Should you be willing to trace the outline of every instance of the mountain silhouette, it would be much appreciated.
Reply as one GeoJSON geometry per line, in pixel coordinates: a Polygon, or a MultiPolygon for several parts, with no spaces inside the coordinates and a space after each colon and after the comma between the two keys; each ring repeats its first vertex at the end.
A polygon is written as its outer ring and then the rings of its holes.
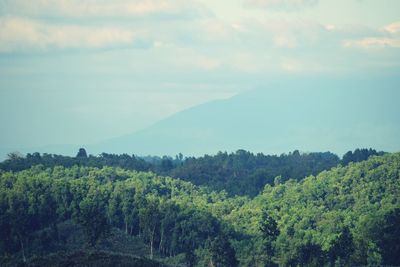
{"type": "Polygon", "coordinates": [[[263,87],[240,94],[228,99],[214,101],[191,108],[175,114],[143,130],[117,138],[111,139],[89,147],[89,153],[111,152],[144,155],[174,155],[180,152],[186,155],[197,155],[242,149],[270,154],[277,154],[295,150],[306,151],[332,151],[340,154],[358,147],[372,147],[379,150],[396,151],[400,150],[400,92],[397,81],[381,83],[377,80],[367,80],[354,82],[333,80],[321,80],[313,81],[309,79],[275,82],[263,87]]]}

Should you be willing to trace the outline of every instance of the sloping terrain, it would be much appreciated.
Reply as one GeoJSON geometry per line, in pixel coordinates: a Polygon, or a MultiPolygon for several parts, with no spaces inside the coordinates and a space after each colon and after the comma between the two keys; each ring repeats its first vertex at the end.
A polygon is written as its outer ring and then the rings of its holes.
{"type": "Polygon", "coordinates": [[[298,81],[300,82],[272,84],[268,87],[243,93],[229,99],[211,102],[180,112],[141,131],[118,138],[112,139],[87,148],[94,153],[106,152],[146,155],[174,155],[180,152],[186,155],[200,155],[217,151],[232,151],[242,149],[271,154],[296,150],[305,151],[330,151],[341,154],[356,147],[373,147],[379,150],[395,152],[400,148],[400,107],[397,102],[400,97],[400,92],[396,86],[384,86],[377,83],[362,82],[351,84],[347,82],[334,82],[326,81],[312,82],[298,81]]]}
{"type": "Polygon", "coordinates": [[[283,182],[278,176],[272,185],[267,185],[261,194],[253,199],[246,197],[229,197],[224,191],[218,192],[195,186],[191,183],[150,173],[130,171],[112,167],[96,168],[75,166],[70,168],[36,166],[20,172],[0,172],[0,262],[4,265],[20,262],[25,258],[33,262],[64,262],[64,257],[50,256],[61,252],[76,254],[79,261],[102,265],[91,256],[86,255],[86,249],[94,250],[105,265],[117,254],[120,262],[139,257],[146,257],[175,265],[205,266],[211,265],[231,267],[238,266],[320,266],[399,265],[400,201],[400,153],[372,157],[365,161],[337,167],[300,181],[290,180],[283,182]],[[100,255],[103,251],[108,255],[100,255]]]}

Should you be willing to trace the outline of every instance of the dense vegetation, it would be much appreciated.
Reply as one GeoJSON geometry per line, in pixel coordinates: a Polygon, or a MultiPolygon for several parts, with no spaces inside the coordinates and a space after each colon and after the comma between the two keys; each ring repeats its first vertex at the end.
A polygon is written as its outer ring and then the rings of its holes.
{"type": "Polygon", "coordinates": [[[321,153],[301,153],[297,151],[279,156],[273,155],[255,154],[242,150],[232,153],[220,152],[213,156],[206,155],[198,158],[192,157],[184,158],[181,153],[174,158],[168,157],[147,157],[141,158],[134,155],[118,155],[103,153],[98,156],[88,155],[84,149],[80,149],[76,157],[71,157],[58,155],[34,153],[23,156],[16,153],[11,153],[8,159],[0,164],[0,169],[7,171],[22,171],[39,164],[51,168],[57,166],[71,167],[75,165],[100,168],[105,166],[118,167],[129,170],[144,171],[151,171],[157,174],[179,178],[191,182],[196,185],[204,185],[214,190],[225,190],[231,195],[242,195],[255,196],[262,191],[266,184],[272,185],[276,176],[280,176],[283,182],[290,178],[298,180],[310,175],[315,175],[324,170],[328,170],[340,164],[347,165],[351,162],[359,162],[367,159],[372,155],[380,155],[384,154],[371,149],[358,149],[353,152],[349,151],[344,155],[341,161],[337,155],[329,152],[321,153]]]}
{"type": "Polygon", "coordinates": [[[275,176],[280,176],[284,182],[290,178],[299,180],[309,175],[315,175],[324,170],[329,169],[337,165],[340,161],[336,155],[329,152],[323,153],[308,153],[300,154],[298,150],[288,154],[283,154],[279,156],[273,156],[265,155],[260,153],[256,155],[243,150],[240,150],[235,153],[230,154],[226,153],[219,153],[214,156],[206,156],[198,158],[187,158],[183,164],[166,173],[173,177],[177,177],[191,182],[197,185],[205,185],[216,190],[225,190],[232,195],[244,195],[255,196],[263,189],[266,184],[273,185],[275,176]]]}
{"type": "MultiPolygon", "coordinates": [[[[259,195],[252,199],[246,196],[231,197],[224,191],[219,192],[184,181],[147,172],[138,172],[115,167],[49,166],[38,165],[22,171],[0,171],[0,241],[1,265],[12,265],[16,262],[55,261],[53,254],[62,251],[89,259],[93,253],[106,253],[103,260],[130,261],[128,257],[143,256],[169,264],[185,266],[303,266],[400,265],[400,198],[400,153],[372,157],[366,161],[338,167],[304,179],[287,179],[278,175],[259,195]],[[140,244],[143,252],[129,247],[140,244]]],[[[236,152],[234,156],[252,157],[243,152],[236,152]]],[[[90,158],[83,155],[76,158],[90,158]]]]}
{"type": "MultiPolygon", "coordinates": [[[[313,266],[382,265],[400,265],[400,238],[398,234],[400,230],[400,154],[381,156],[356,164],[351,164],[346,167],[339,167],[323,172],[317,176],[310,176],[300,182],[291,180],[285,183],[281,183],[278,178],[274,186],[267,185],[262,194],[229,215],[234,228],[254,237],[253,241],[259,237],[261,229],[264,245],[262,252],[269,251],[267,261],[271,261],[283,266],[292,266],[301,265],[313,266]]],[[[255,257],[251,259],[251,264],[265,260],[260,253],[259,258],[255,257]]]]}
{"type": "Polygon", "coordinates": [[[141,267],[166,267],[166,265],[153,261],[147,259],[139,258],[129,255],[124,255],[111,253],[100,251],[79,251],[71,253],[65,253],[61,252],[48,255],[44,256],[35,257],[29,260],[29,262],[25,264],[20,262],[15,264],[20,266],[39,267],[47,266],[56,267],[68,267],[72,266],[83,267],[93,267],[97,266],[108,267],[124,267],[128,266],[141,267]]]}

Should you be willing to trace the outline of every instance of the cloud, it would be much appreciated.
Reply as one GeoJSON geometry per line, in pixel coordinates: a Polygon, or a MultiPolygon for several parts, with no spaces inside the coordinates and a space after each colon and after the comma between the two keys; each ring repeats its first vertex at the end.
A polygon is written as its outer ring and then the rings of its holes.
{"type": "Polygon", "coordinates": [[[320,0],[245,0],[244,5],[249,7],[262,8],[279,10],[283,10],[288,11],[297,10],[302,8],[315,6],[319,1],[320,0]]]}
{"type": "Polygon", "coordinates": [[[199,24],[193,29],[194,36],[188,46],[194,47],[198,53],[206,52],[209,57],[217,59],[220,64],[221,69],[229,69],[249,73],[271,73],[275,71],[282,71],[290,73],[313,73],[346,72],[354,71],[361,68],[371,68],[385,65],[388,61],[392,67],[398,56],[393,48],[399,47],[399,42],[395,34],[382,29],[391,29],[391,32],[395,32],[394,27],[371,27],[355,25],[328,25],[306,20],[296,19],[277,19],[244,19],[232,22],[215,21],[209,20],[205,23],[199,24]],[[364,53],[371,53],[367,58],[364,53]]]}
{"type": "Polygon", "coordinates": [[[193,23],[184,32],[191,32],[191,38],[183,39],[184,44],[195,46],[218,47],[223,47],[227,49],[238,47],[250,47],[264,50],[268,48],[286,49],[290,49],[294,50],[298,48],[315,46],[324,41],[328,34],[335,35],[335,33],[328,31],[324,25],[310,21],[295,20],[291,21],[278,19],[252,20],[246,19],[240,21],[226,22],[216,19],[210,19],[203,22],[193,23]],[[190,40],[185,43],[186,39],[190,40]]]}
{"type": "Polygon", "coordinates": [[[400,22],[395,22],[385,26],[380,30],[375,31],[374,34],[370,34],[370,36],[366,36],[362,38],[356,39],[344,40],[341,45],[346,48],[374,49],[393,48],[400,48],[400,22]]]}
{"type": "Polygon", "coordinates": [[[91,0],[37,0],[33,1],[19,0],[4,0],[1,13],[11,15],[19,15],[39,17],[74,18],[99,18],[103,19],[108,18],[144,18],[148,17],[173,18],[190,18],[207,14],[209,11],[202,5],[194,1],[180,0],[112,0],[99,0],[95,1],[91,0]]]}
{"type": "Polygon", "coordinates": [[[383,27],[383,30],[391,34],[400,34],[400,22],[395,22],[393,23],[392,23],[383,27]]]}
{"type": "Polygon", "coordinates": [[[209,10],[195,0],[64,0],[37,0],[33,1],[19,0],[0,0],[0,53],[23,52],[45,52],[55,50],[114,48],[126,47],[145,48],[152,46],[157,47],[166,41],[161,38],[177,32],[172,28],[176,25],[190,24],[196,18],[210,15],[209,10]],[[150,40],[150,35],[154,36],[154,40],[150,40]]]}
{"type": "Polygon", "coordinates": [[[50,49],[95,49],[107,47],[122,46],[137,47],[144,46],[147,42],[142,33],[132,31],[127,29],[116,27],[110,27],[67,25],[57,25],[50,24],[36,20],[27,19],[15,17],[2,17],[0,20],[0,52],[5,53],[9,52],[22,51],[28,52],[35,51],[46,51],[50,49]]]}
{"type": "Polygon", "coordinates": [[[365,49],[378,48],[385,48],[389,47],[396,48],[400,48],[400,39],[390,38],[384,38],[386,37],[381,38],[373,37],[368,37],[370,38],[365,38],[358,40],[349,40],[343,41],[343,46],[347,48],[361,48],[365,49]]]}

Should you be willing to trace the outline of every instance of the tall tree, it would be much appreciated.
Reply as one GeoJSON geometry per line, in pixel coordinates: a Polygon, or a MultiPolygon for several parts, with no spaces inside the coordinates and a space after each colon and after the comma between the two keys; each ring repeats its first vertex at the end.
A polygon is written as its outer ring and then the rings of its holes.
{"type": "Polygon", "coordinates": [[[234,267],[238,266],[239,262],[236,258],[235,251],[232,247],[226,235],[221,234],[216,237],[210,244],[209,251],[210,255],[210,259],[209,266],[212,267],[234,267]]]}
{"type": "Polygon", "coordinates": [[[88,157],[87,154],[86,150],[84,148],[80,148],[76,156],[78,158],[86,158],[88,157]]]}
{"type": "Polygon", "coordinates": [[[388,213],[384,216],[383,224],[380,225],[380,229],[379,233],[378,242],[382,255],[383,263],[387,265],[400,266],[400,208],[396,208],[388,213]]]}
{"type": "Polygon", "coordinates": [[[103,194],[98,190],[94,189],[80,202],[79,207],[80,210],[78,219],[81,224],[84,228],[87,240],[90,246],[94,247],[101,237],[106,236],[109,232],[111,227],[108,222],[106,214],[106,204],[103,194]]]}
{"type": "Polygon", "coordinates": [[[278,225],[274,218],[271,216],[269,211],[264,208],[262,212],[262,215],[260,223],[260,229],[264,238],[264,242],[265,252],[267,255],[267,264],[269,265],[273,265],[273,258],[275,254],[275,250],[274,243],[280,232],[278,228],[278,225]]]}
{"type": "Polygon", "coordinates": [[[143,229],[143,235],[145,239],[149,242],[150,252],[150,259],[153,259],[154,253],[155,242],[157,237],[160,225],[160,220],[159,201],[155,195],[149,195],[146,200],[146,206],[141,208],[139,211],[140,225],[141,229],[143,229]]]}

